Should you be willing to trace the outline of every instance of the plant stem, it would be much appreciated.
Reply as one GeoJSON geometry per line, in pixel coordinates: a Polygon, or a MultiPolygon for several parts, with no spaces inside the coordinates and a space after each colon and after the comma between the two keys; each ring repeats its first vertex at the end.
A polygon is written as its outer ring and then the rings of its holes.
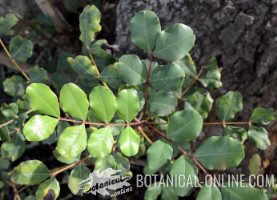
{"type": "Polygon", "coordinates": [[[73,168],[83,163],[89,159],[91,157],[89,156],[87,157],[86,157],[81,160],[77,161],[73,163],[57,169],[52,170],[52,173],[51,171],[50,176],[54,177],[61,173],[65,171],[73,168]]]}
{"type": "Polygon", "coordinates": [[[22,74],[26,79],[27,81],[31,81],[30,77],[25,73],[23,69],[19,66],[15,60],[16,59],[13,59],[9,51],[3,42],[1,38],[0,39],[0,44],[4,50],[4,51],[9,58],[10,60],[15,66],[22,74]]]}
{"type": "Polygon", "coordinates": [[[181,96],[182,97],[184,97],[187,92],[194,86],[199,79],[202,74],[203,70],[203,67],[201,67],[199,72],[194,78],[192,82],[183,92],[181,96]]]}
{"type": "Polygon", "coordinates": [[[85,121],[77,120],[69,118],[64,118],[63,117],[59,118],[60,121],[64,121],[80,124],[90,125],[99,127],[104,126],[128,126],[126,125],[135,126],[141,125],[147,122],[145,121],[139,121],[128,123],[107,123],[95,122],[85,121]]]}
{"type": "Polygon", "coordinates": [[[153,142],[147,135],[144,131],[140,125],[138,128],[139,131],[148,142],[148,143],[153,144],[153,142]]]}
{"type": "Polygon", "coordinates": [[[204,122],[204,125],[208,126],[213,125],[223,125],[221,126],[228,125],[251,125],[251,121],[236,122],[230,122],[221,121],[217,122],[204,122]]]}
{"type": "Polygon", "coordinates": [[[2,128],[14,122],[14,120],[10,120],[0,125],[0,128],[2,128]]]}

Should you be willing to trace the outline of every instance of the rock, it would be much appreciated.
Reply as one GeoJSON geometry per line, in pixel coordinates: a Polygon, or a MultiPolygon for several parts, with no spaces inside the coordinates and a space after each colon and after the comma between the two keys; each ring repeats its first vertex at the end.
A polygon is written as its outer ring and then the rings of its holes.
{"type": "Polygon", "coordinates": [[[277,108],[277,90],[274,89],[277,84],[277,47],[277,24],[276,9],[276,0],[186,0],[120,0],[117,9],[116,43],[120,46],[122,52],[141,52],[131,44],[129,29],[129,22],[132,16],[138,11],[146,8],[155,11],[160,18],[163,29],[167,24],[179,22],[186,24],[192,27],[197,37],[197,42],[193,52],[193,57],[198,64],[202,65],[208,60],[210,56],[216,56],[223,69],[223,81],[225,89],[232,90],[239,90],[243,94],[245,102],[245,112],[241,115],[245,118],[249,118],[249,111],[257,105],[268,106],[277,108]]]}

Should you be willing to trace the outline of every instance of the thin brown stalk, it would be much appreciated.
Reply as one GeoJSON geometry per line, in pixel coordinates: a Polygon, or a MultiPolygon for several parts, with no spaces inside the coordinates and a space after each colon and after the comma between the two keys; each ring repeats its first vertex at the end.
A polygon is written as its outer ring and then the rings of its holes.
{"type": "Polygon", "coordinates": [[[141,134],[148,142],[148,143],[153,144],[153,142],[144,131],[140,125],[138,128],[138,129],[141,134]]]}
{"type": "Polygon", "coordinates": [[[4,51],[12,63],[22,74],[28,81],[32,80],[30,78],[18,64],[15,60],[11,55],[9,51],[5,45],[1,38],[0,39],[0,44],[4,50],[4,51]]]}
{"type": "Polygon", "coordinates": [[[10,120],[2,124],[0,124],[0,128],[2,128],[14,122],[14,120],[10,120]]]}

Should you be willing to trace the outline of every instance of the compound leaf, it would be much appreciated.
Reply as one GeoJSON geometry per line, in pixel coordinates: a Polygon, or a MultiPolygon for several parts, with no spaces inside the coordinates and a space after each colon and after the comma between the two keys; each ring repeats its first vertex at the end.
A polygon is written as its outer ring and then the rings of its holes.
{"type": "Polygon", "coordinates": [[[196,158],[208,169],[213,170],[215,169],[220,170],[224,170],[228,168],[230,168],[237,167],[241,162],[244,158],[245,154],[244,152],[244,148],[243,144],[239,141],[233,138],[226,136],[212,136],[207,139],[200,145],[195,154],[196,158]]]}
{"type": "Polygon", "coordinates": [[[149,10],[145,10],[138,12],[131,20],[131,28],[130,26],[131,34],[131,38],[133,43],[146,52],[149,53],[154,49],[156,41],[157,36],[161,33],[161,28],[159,19],[155,13],[149,10]]]}
{"type": "Polygon", "coordinates": [[[138,94],[138,92],[134,89],[124,89],[119,92],[117,100],[118,106],[118,113],[121,119],[122,119],[129,122],[133,120],[136,116],[138,113],[140,109],[140,100],[138,94]]]}
{"type": "Polygon", "coordinates": [[[32,41],[25,39],[20,36],[16,36],[12,38],[9,45],[9,49],[11,54],[14,59],[20,62],[26,62],[28,58],[29,58],[32,56],[33,50],[33,45],[32,41]]]}
{"type": "Polygon", "coordinates": [[[89,96],[90,104],[90,105],[94,111],[97,118],[102,121],[106,122],[110,122],[112,119],[117,109],[117,103],[116,98],[110,89],[107,88],[103,86],[96,86],[98,87],[94,87],[89,96]]]}
{"type": "Polygon", "coordinates": [[[24,125],[23,132],[24,135],[28,141],[40,141],[44,140],[48,138],[53,134],[56,127],[58,123],[58,119],[52,117],[40,115],[35,115],[24,125]]]}
{"type": "Polygon", "coordinates": [[[133,128],[129,127],[126,127],[121,133],[118,141],[119,147],[121,151],[125,156],[129,157],[133,156],[137,154],[139,150],[140,141],[140,137],[133,128]]]}
{"type": "Polygon", "coordinates": [[[41,183],[43,181],[49,177],[49,171],[47,167],[41,161],[37,160],[30,160],[22,162],[20,164],[13,169],[11,176],[11,180],[16,183],[22,185],[33,185],[41,183]]]}
{"type": "Polygon", "coordinates": [[[61,107],[63,110],[63,111],[68,113],[73,117],[83,120],[86,120],[88,112],[89,104],[86,93],[74,83],[68,83],[63,86],[60,92],[60,101],[61,107]]]}
{"type": "Polygon", "coordinates": [[[216,105],[217,109],[217,113],[218,117],[222,120],[228,120],[233,119],[238,112],[242,111],[243,107],[242,97],[240,93],[238,92],[233,91],[229,91],[229,92],[217,99],[216,105]]]}
{"type": "Polygon", "coordinates": [[[46,85],[41,83],[33,83],[27,87],[26,92],[28,99],[30,103],[30,108],[34,111],[36,111],[42,114],[45,114],[50,115],[54,117],[58,117],[60,116],[60,112],[58,99],[54,92],[46,85]]]}
{"type": "Polygon", "coordinates": [[[81,126],[73,126],[65,128],[65,129],[61,134],[58,139],[57,145],[54,152],[55,157],[61,162],[68,164],[78,160],[80,156],[81,153],[86,149],[87,145],[87,135],[86,130],[84,125],[79,125],[81,126]]]}
{"type": "Polygon", "coordinates": [[[186,55],[187,55],[194,45],[195,41],[195,36],[192,30],[189,26],[182,24],[177,23],[177,24],[170,25],[168,28],[160,33],[157,38],[154,53],[154,55],[159,58],[171,62],[169,61],[174,61],[182,58],[186,55]]]}
{"type": "Polygon", "coordinates": [[[89,6],[86,6],[81,14],[79,18],[80,24],[80,30],[81,32],[80,39],[84,44],[85,46],[89,47],[90,43],[95,39],[95,34],[100,31],[101,31],[101,27],[100,22],[101,18],[101,14],[97,7],[93,5],[89,6]]]}
{"type": "Polygon", "coordinates": [[[110,154],[112,151],[113,146],[114,142],[113,133],[112,135],[113,129],[110,127],[105,127],[107,128],[102,128],[92,132],[90,135],[88,142],[88,150],[91,155],[96,158],[102,158],[110,154]]]}
{"type": "Polygon", "coordinates": [[[174,141],[180,144],[183,144],[191,141],[198,137],[200,133],[202,130],[203,124],[203,120],[201,116],[191,105],[187,104],[186,103],[185,109],[181,111],[176,112],[171,116],[170,116],[168,124],[168,128],[167,132],[169,137],[170,138],[174,141]]]}

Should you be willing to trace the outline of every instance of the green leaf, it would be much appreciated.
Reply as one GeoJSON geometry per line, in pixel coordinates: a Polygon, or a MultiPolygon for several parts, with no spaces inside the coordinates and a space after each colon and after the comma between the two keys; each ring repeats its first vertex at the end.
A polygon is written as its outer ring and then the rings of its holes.
{"type": "Polygon", "coordinates": [[[224,129],[224,135],[233,137],[234,138],[240,140],[243,144],[248,137],[248,133],[247,130],[241,127],[231,126],[226,126],[224,129]]]}
{"type": "Polygon", "coordinates": [[[118,152],[116,152],[116,153],[108,155],[104,157],[98,158],[95,163],[95,167],[94,170],[102,171],[103,170],[108,169],[106,168],[118,169],[122,171],[126,171],[130,170],[130,164],[129,160],[120,153],[118,152]]]}
{"type": "Polygon", "coordinates": [[[82,76],[89,77],[98,77],[98,75],[97,71],[96,66],[92,64],[91,60],[86,56],[79,55],[74,58],[70,57],[67,58],[67,60],[70,65],[75,72],[82,76]]]}
{"type": "Polygon", "coordinates": [[[139,150],[140,141],[140,137],[136,132],[135,130],[130,127],[126,127],[121,133],[118,141],[119,147],[121,151],[125,156],[129,157],[133,156],[137,154],[139,150]]]}
{"type": "Polygon", "coordinates": [[[243,107],[242,97],[240,93],[238,92],[233,91],[229,91],[229,92],[217,99],[216,105],[217,109],[217,113],[218,117],[222,120],[228,120],[233,119],[238,112],[242,111],[243,107]]]}
{"type": "Polygon", "coordinates": [[[130,85],[134,85],[134,86],[143,84],[146,78],[146,67],[144,63],[140,60],[138,56],[134,55],[125,55],[119,58],[119,62],[116,65],[119,71],[119,74],[122,80],[126,83],[130,85]]]}
{"type": "Polygon", "coordinates": [[[262,160],[259,154],[255,153],[257,154],[255,154],[250,158],[248,168],[251,175],[258,175],[262,170],[261,165],[262,167],[262,160]]]}
{"type": "Polygon", "coordinates": [[[20,62],[26,62],[28,58],[29,58],[32,56],[33,50],[33,45],[32,41],[25,39],[18,35],[12,38],[9,45],[9,49],[11,54],[14,59],[20,62]]]}
{"type": "Polygon", "coordinates": [[[16,160],[22,156],[25,151],[26,147],[25,143],[24,142],[21,137],[17,134],[16,134],[12,141],[8,142],[6,142],[2,143],[1,148],[1,154],[3,158],[7,158],[14,162],[16,160]]]}
{"type": "Polygon", "coordinates": [[[111,65],[110,65],[104,68],[103,73],[102,71],[101,76],[102,80],[106,82],[111,88],[118,89],[122,84],[123,86],[123,79],[122,81],[119,72],[118,63],[116,63],[111,65]]]}
{"type": "Polygon", "coordinates": [[[40,115],[35,115],[24,125],[23,132],[24,135],[28,141],[41,141],[46,139],[52,135],[58,123],[58,119],[52,117],[40,115]]]}
{"type": "Polygon", "coordinates": [[[89,177],[90,171],[85,165],[81,164],[73,169],[70,173],[68,180],[68,186],[71,192],[75,195],[79,194],[81,191],[80,184],[81,182],[89,177]]]}
{"type": "Polygon", "coordinates": [[[197,74],[196,66],[190,55],[188,53],[188,55],[181,59],[174,62],[175,63],[181,67],[183,69],[184,73],[190,77],[194,78],[198,75],[197,74]]]}
{"type": "Polygon", "coordinates": [[[134,89],[124,89],[119,92],[117,100],[118,106],[118,113],[120,118],[124,120],[129,122],[133,120],[137,115],[140,110],[140,100],[138,94],[138,92],[134,89]]]}
{"type": "Polygon", "coordinates": [[[179,65],[172,63],[174,64],[163,65],[165,66],[159,66],[155,68],[152,74],[151,82],[150,82],[152,87],[157,90],[167,91],[178,90],[182,82],[182,80],[185,76],[185,74],[181,67],[179,65]]]}
{"type": "Polygon", "coordinates": [[[152,174],[156,172],[169,161],[170,161],[173,155],[173,148],[168,144],[160,140],[159,140],[151,144],[151,145],[147,150],[147,166],[143,169],[146,170],[148,174],[152,174]]]}
{"type": "Polygon", "coordinates": [[[0,158],[0,169],[1,171],[8,170],[10,166],[10,161],[6,159],[0,158]]]}
{"type": "Polygon", "coordinates": [[[153,184],[148,187],[147,188],[147,189],[144,195],[144,200],[157,200],[159,195],[161,194],[162,190],[161,184],[157,183],[155,183],[153,184]]]}
{"type": "Polygon", "coordinates": [[[187,54],[188,54],[194,45],[195,41],[195,36],[192,29],[190,27],[183,24],[177,24],[170,25],[168,28],[160,33],[156,41],[155,49],[154,51],[154,55],[159,58],[163,59],[170,62],[171,61],[177,60],[182,58],[187,54]]]}
{"type": "Polygon", "coordinates": [[[60,193],[60,187],[59,183],[56,178],[55,179],[54,177],[47,180],[40,184],[36,192],[36,200],[44,200],[48,197],[47,196],[51,194],[52,199],[55,200],[57,199],[60,193]]]}
{"type": "Polygon", "coordinates": [[[63,110],[63,111],[68,113],[73,117],[83,120],[86,120],[88,112],[89,104],[86,93],[74,83],[68,83],[63,86],[60,92],[60,101],[61,107],[63,110]]]}
{"type": "Polygon", "coordinates": [[[220,191],[216,186],[212,186],[206,185],[208,186],[203,186],[197,196],[197,199],[195,200],[222,200],[222,196],[220,191]]]}
{"type": "Polygon", "coordinates": [[[69,164],[75,161],[79,160],[80,154],[86,149],[87,145],[87,135],[86,130],[84,125],[79,125],[81,126],[74,126],[68,127],[63,131],[59,137],[54,153],[55,157],[61,162],[68,164],[69,164]]]}
{"type": "Polygon", "coordinates": [[[217,61],[215,57],[213,57],[210,61],[210,62],[206,68],[207,68],[207,72],[204,77],[200,79],[200,81],[204,87],[211,88],[218,88],[222,87],[221,76],[221,69],[219,68],[218,67],[217,61]]]}
{"type": "Polygon", "coordinates": [[[113,147],[114,141],[112,133],[113,129],[110,127],[105,127],[107,128],[102,128],[95,131],[91,133],[88,142],[88,150],[91,155],[96,158],[102,158],[111,153],[113,147]]]}
{"type": "Polygon", "coordinates": [[[11,28],[15,26],[17,24],[18,20],[18,18],[13,14],[8,14],[4,17],[0,16],[0,36],[1,34],[5,35],[10,33],[11,32],[11,28]]]}
{"type": "Polygon", "coordinates": [[[101,31],[101,27],[100,22],[101,18],[101,14],[97,7],[96,7],[93,5],[89,6],[86,6],[81,14],[79,18],[80,24],[80,30],[81,32],[80,39],[84,44],[84,45],[88,47],[90,44],[95,38],[95,34],[100,31],[101,31]]]}
{"type": "Polygon", "coordinates": [[[194,185],[198,183],[198,179],[197,172],[196,168],[192,165],[192,163],[183,156],[182,156],[175,160],[174,162],[172,166],[171,165],[170,175],[174,185],[172,185],[173,189],[178,196],[183,196],[181,197],[188,195],[189,193],[192,189],[194,185]],[[178,177],[184,177],[182,178],[178,180],[178,177]]]}
{"type": "Polygon", "coordinates": [[[15,97],[20,97],[24,95],[25,91],[26,83],[24,79],[20,76],[14,75],[12,77],[5,79],[5,81],[3,83],[4,91],[9,95],[15,97]]]}
{"type": "Polygon", "coordinates": [[[2,104],[1,108],[1,112],[4,117],[8,119],[17,118],[18,118],[18,114],[19,110],[18,105],[19,104],[13,103],[8,104],[8,105],[4,103],[5,104],[2,104]]]}
{"type": "Polygon", "coordinates": [[[162,92],[152,92],[150,93],[149,102],[149,108],[150,112],[154,114],[154,115],[161,116],[161,117],[166,116],[170,114],[174,111],[175,111],[177,104],[177,97],[171,92],[166,92],[168,93],[162,92]]]}
{"type": "Polygon", "coordinates": [[[248,185],[244,184],[231,184],[230,186],[221,188],[222,198],[224,200],[253,200],[268,200],[268,197],[265,190],[257,189],[248,185]]]}
{"type": "Polygon", "coordinates": [[[244,148],[243,144],[239,141],[230,137],[226,136],[212,136],[207,139],[200,145],[195,154],[196,158],[207,168],[211,170],[217,169],[218,170],[224,170],[230,168],[237,167],[241,162],[244,158],[245,154],[244,152],[244,148]]]}
{"type": "Polygon", "coordinates": [[[156,40],[157,36],[161,33],[161,27],[159,19],[155,13],[149,10],[144,10],[137,13],[136,14],[131,20],[130,24],[131,36],[132,42],[140,48],[144,50],[148,53],[152,52],[152,51],[155,47],[156,40]]]}
{"type": "Polygon", "coordinates": [[[35,185],[40,183],[49,177],[49,172],[47,166],[44,165],[41,161],[37,160],[30,160],[22,162],[18,165],[18,166],[13,169],[11,176],[11,180],[17,184],[24,185],[35,185]]]}
{"type": "Polygon", "coordinates": [[[258,148],[262,150],[266,150],[270,145],[271,144],[270,140],[268,136],[268,133],[266,129],[262,127],[254,127],[252,126],[248,131],[248,135],[250,139],[252,139],[255,143],[257,147],[258,148]]]}
{"type": "Polygon", "coordinates": [[[54,117],[58,117],[60,116],[60,112],[58,99],[54,92],[46,85],[41,83],[33,83],[27,87],[26,92],[28,99],[29,100],[31,109],[40,113],[50,115],[54,117]]]}
{"type": "Polygon", "coordinates": [[[89,96],[90,101],[90,105],[94,111],[97,118],[102,121],[106,122],[110,122],[112,119],[117,109],[117,103],[116,98],[110,89],[107,88],[103,86],[96,86],[98,87],[94,87],[89,96]]]}
{"type": "Polygon", "coordinates": [[[195,92],[194,93],[187,97],[187,102],[191,104],[194,109],[200,113],[204,120],[205,119],[207,118],[210,111],[211,111],[213,103],[213,100],[209,92],[201,90],[195,92]]]}
{"type": "Polygon", "coordinates": [[[173,187],[167,186],[169,187],[164,186],[166,187],[162,187],[162,191],[161,200],[177,200],[179,199],[178,196],[175,191],[173,187]]]}
{"type": "Polygon", "coordinates": [[[188,104],[186,104],[185,109],[181,111],[175,112],[169,119],[167,132],[169,137],[170,138],[174,141],[180,144],[183,144],[191,141],[198,137],[200,133],[202,130],[203,124],[203,120],[200,114],[193,108],[188,104]]]}
{"type": "Polygon", "coordinates": [[[250,120],[254,123],[264,125],[268,125],[271,121],[276,120],[276,114],[273,110],[273,109],[264,108],[260,107],[256,107],[258,108],[255,108],[250,118],[250,120]]]}
{"type": "Polygon", "coordinates": [[[28,75],[30,76],[31,80],[31,82],[35,83],[44,82],[44,83],[48,81],[49,77],[48,79],[48,73],[44,68],[37,66],[35,66],[31,68],[28,71],[28,75]]]}

